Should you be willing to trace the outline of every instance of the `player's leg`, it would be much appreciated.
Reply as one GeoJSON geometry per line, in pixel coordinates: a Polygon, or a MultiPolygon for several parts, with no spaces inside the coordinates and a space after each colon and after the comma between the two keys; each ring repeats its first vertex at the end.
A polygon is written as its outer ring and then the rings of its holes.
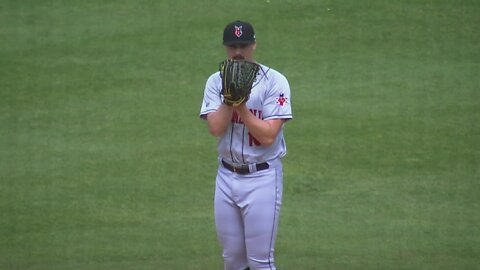
{"type": "Polygon", "coordinates": [[[245,235],[247,250],[247,257],[249,261],[249,265],[251,269],[259,270],[262,269],[275,270],[274,255],[274,250],[282,198],[283,180],[282,167],[279,161],[275,167],[271,168],[267,173],[259,172],[261,175],[256,181],[257,185],[247,199],[247,205],[244,212],[245,235]]]}
{"type": "Polygon", "coordinates": [[[231,187],[232,182],[231,173],[220,167],[216,181],[215,200],[214,205],[216,230],[218,238],[223,248],[224,266],[224,270],[243,270],[248,266],[246,254],[243,220],[240,210],[234,202],[232,198],[231,187]]]}

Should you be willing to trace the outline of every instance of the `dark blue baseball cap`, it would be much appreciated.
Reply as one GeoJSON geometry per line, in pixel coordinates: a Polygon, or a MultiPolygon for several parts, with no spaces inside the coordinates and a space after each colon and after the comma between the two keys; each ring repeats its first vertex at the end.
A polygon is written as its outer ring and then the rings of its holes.
{"type": "Polygon", "coordinates": [[[255,43],[255,35],[253,27],[250,23],[237,20],[227,25],[224,30],[223,37],[223,45],[246,44],[251,44],[255,43]]]}

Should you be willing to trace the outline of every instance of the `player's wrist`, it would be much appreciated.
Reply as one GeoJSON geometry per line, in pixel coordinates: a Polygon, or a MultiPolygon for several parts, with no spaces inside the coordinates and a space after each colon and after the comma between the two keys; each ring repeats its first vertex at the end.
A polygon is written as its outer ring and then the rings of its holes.
{"type": "Polygon", "coordinates": [[[246,104],[247,103],[242,103],[236,106],[234,106],[234,109],[238,111],[244,111],[248,110],[246,104]]]}
{"type": "Polygon", "coordinates": [[[235,108],[231,105],[226,103],[222,103],[221,106],[222,107],[226,110],[231,111],[235,110],[233,109],[235,108]]]}

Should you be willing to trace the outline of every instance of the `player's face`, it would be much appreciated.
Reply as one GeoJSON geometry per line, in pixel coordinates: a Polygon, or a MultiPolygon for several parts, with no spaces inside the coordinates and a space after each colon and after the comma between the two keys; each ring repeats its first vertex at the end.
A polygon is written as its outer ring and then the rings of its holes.
{"type": "Polygon", "coordinates": [[[256,48],[256,44],[254,43],[252,44],[236,44],[225,46],[226,53],[229,59],[244,59],[249,61],[253,61],[253,54],[256,48]]]}

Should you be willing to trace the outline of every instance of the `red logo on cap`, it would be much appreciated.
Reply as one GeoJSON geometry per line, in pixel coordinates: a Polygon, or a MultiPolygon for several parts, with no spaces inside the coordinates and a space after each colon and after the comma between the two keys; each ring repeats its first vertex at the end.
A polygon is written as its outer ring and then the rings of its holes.
{"type": "Polygon", "coordinates": [[[235,36],[239,37],[242,36],[243,32],[242,31],[242,27],[244,26],[235,26],[235,30],[234,32],[235,36]]]}

